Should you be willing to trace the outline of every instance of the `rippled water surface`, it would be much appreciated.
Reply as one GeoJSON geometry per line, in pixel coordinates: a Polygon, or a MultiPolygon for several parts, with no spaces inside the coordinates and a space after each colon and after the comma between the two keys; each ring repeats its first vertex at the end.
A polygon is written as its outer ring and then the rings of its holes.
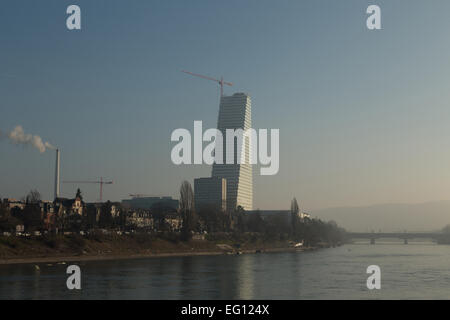
{"type": "Polygon", "coordinates": [[[66,286],[66,269],[68,265],[55,265],[39,264],[40,271],[33,264],[0,266],[0,299],[423,299],[450,299],[450,246],[414,243],[409,245],[397,244],[356,244],[304,253],[277,253],[251,254],[235,256],[210,256],[176,257],[78,263],[82,273],[82,289],[70,291],[66,286]],[[368,290],[366,286],[367,274],[367,266],[376,264],[381,267],[381,290],[368,290]]]}

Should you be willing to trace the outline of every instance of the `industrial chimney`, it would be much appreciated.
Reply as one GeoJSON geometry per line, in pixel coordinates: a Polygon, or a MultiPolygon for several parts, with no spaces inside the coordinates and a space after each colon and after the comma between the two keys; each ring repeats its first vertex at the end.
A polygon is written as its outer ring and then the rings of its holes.
{"type": "Polygon", "coordinates": [[[60,194],[60,153],[59,149],[56,149],[56,155],[55,174],[54,195],[56,201],[56,198],[59,198],[60,194]]]}

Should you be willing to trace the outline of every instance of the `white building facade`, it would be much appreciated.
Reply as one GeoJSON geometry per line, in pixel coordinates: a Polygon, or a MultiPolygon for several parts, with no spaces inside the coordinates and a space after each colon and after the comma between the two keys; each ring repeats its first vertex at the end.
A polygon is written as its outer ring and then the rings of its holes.
{"type": "MultiPolygon", "coordinates": [[[[222,96],[220,104],[218,122],[218,128],[222,133],[225,147],[223,150],[223,164],[213,164],[212,173],[212,177],[219,178],[225,178],[227,182],[227,188],[226,192],[227,202],[227,209],[232,211],[240,205],[246,210],[253,210],[253,184],[252,167],[248,160],[241,164],[237,163],[238,152],[237,147],[237,138],[232,141],[226,141],[226,129],[239,129],[246,130],[251,128],[251,99],[246,93],[236,93],[231,96],[222,96]],[[227,149],[232,147],[234,148],[234,164],[226,164],[226,157],[227,149]]],[[[241,149],[239,153],[245,155],[245,159],[249,160],[250,156],[251,144],[248,137],[246,143],[242,143],[241,149]]]]}

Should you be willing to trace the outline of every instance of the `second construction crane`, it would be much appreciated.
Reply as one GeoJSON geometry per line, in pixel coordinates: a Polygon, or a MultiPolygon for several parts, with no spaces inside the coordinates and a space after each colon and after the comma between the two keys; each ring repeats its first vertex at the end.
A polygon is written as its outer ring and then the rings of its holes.
{"type": "Polygon", "coordinates": [[[220,97],[224,96],[223,95],[223,86],[226,85],[230,86],[234,85],[230,82],[227,82],[223,80],[223,76],[219,79],[217,79],[203,75],[198,74],[183,70],[181,71],[185,73],[194,76],[199,77],[204,79],[214,81],[220,84],[220,97]]]}

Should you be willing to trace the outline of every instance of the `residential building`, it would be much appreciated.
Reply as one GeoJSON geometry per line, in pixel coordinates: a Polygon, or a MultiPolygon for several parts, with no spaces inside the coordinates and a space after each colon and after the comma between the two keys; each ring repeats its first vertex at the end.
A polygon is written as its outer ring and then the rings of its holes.
{"type": "Polygon", "coordinates": [[[56,198],[54,202],[55,208],[55,212],[56,212],[60,215],[64,215],[77,214],[81,216],[83,214],[83,210],[85,206],[85,205],[81,198],[77,196],[77,197],[73,199],[61,198],[56,198]]]}
{"type": "Polygon", "coordinates": [[[172,214],[168,214],[164,217],[164,221],[169,227],[170,231],[175,232],[180,232],[183,224],[182,218],[177,214],[173,213],[172,214]]]}
{"type": "Polygon", "coordinates": [[[135,228],[153,229],[154,227],[154,220],[152,216],[149,211],[145,210],[133,210],[129,212],[128,212],[126,216],[126,225],[130,227],[135,228]]]}
{"type": "Polygon", "coordinates": [[[26,204],[24,201],[17,200],[17,199],[10,198],[6,198],[2,200],[7,210],[10,210],[14,208],[17,208],[21,210],[25,208],[26,204]]]}

